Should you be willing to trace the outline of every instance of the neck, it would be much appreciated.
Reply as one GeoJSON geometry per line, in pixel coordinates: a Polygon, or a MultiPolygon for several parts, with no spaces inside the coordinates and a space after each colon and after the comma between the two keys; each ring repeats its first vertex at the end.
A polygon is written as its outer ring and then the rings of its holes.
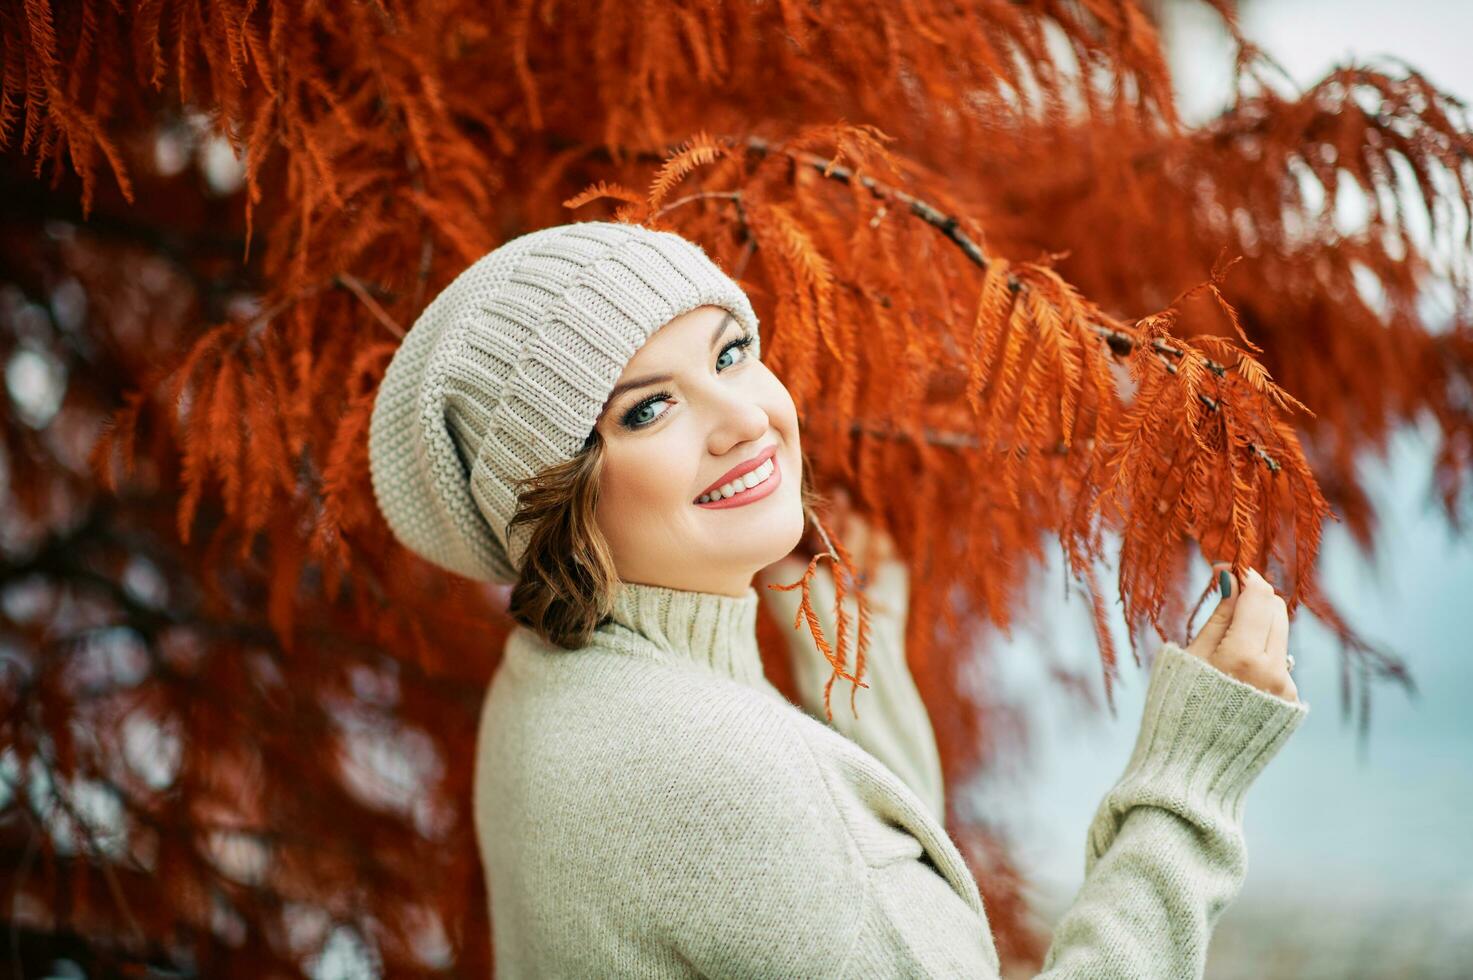
{"type": "Polygon", "coordinates": [[[756,636],[756,618],[759,599],[756,589],[749,585],[742,596],[679,589],[642,583],[620,582],[609,621],[599,628],[603,638],[627,649],[636,648],[652,649],[662,658],[690,662],[746,684],[761,681],[763,672],[756,636]]]}

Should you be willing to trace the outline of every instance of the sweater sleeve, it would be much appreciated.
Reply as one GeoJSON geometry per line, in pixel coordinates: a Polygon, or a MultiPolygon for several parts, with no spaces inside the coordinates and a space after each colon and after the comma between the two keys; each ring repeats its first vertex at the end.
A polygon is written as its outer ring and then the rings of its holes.
{"type": "MultiPolygon", "coordinates": [[[[871,631],[864,680],[870,687],[854,691],[854,711],[850,706],[850,684],[836,679],[830,693],[831,721],[825,717],[823,690],[834,668],[818,649],[807,626],[792,632],[788,640],[795,683],[804,712],[837,731],[883,762],[919,796],[939,822],[945,819],[944,779],[933,727],[906,660],[905,637],[909,595],[908,572],[903,562],[892,560],[879,563],[866,590],[871,609],[871,631]]],[[[812,585],[814,605],[827,638],[834,638],[832,573],[822,565],[812,585]]],[[[796,590],[768,593],[784,626],[792,626],[801,596],[796,590]]],[[[848,663],[853,669],[858,607],[852,596],[846,596],[845,609],[853,626],[847,636],[848,663]]],[[[801,574],[804,566],[797,565],[787,580],[776,574],[767,581],[789,581],[801,574]]]]}
{"type": "MultiPolygon", "coordinates": [[[[1088,829],[1084,884],[1056,927],[1039,976],[1053,978],[1202,977],[1210,935],[1219,917],[1238,894],[1247,870],[1242,820],[1245,790],[1308,714],[1308,705],[1271,696],[1226,674],[1169,642],[1153,662],[1141,729],[1125,772],[1103,799],[1088,829]]],[[[997,966],[990,941],[983,945],[974,934],[988,928],[986,921],[921,859],[891,861],[869,869],[866,920],[848,966],[852,975],[963,976],[995,978],[997,966]]]]}
{"type": "Polygon", "coordinates": [[[1248,867],[1243,819],[1246,790],[1307,716],[1310,706],[1271,695],[1228,675],[1173,643],[1166,643],[1153,663],[1141,728],[1124,773],[1100,804],[1088,830],[1085,858],[1086,879],[1075,900],[1058,923],[1044,963],[1045,976],[1203,976],[1209,939],[1218,919],[1240,891],[1248,867]]]}

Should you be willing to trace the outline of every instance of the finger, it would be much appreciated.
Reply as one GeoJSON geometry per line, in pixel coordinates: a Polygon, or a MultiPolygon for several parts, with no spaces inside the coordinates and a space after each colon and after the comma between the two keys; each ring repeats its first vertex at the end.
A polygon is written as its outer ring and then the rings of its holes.
{"type": "Polygon", "coordinates": [[[846,492],[841,489],[835,494],[837,503],[827,523],[832,533],[853,562],[857,571],[862,574],[868,573],[884,559],[883,544],[880,539],[881,532],[860,515],[852,506],[846,492]]]}
{"type": "Polygon", "coordinates": [[[1219,651],[1230,653],[1236,656],[1256,656],[1265,649],[1275,607],[1275,593],[1271,585],[1254,569],[1250,567],[1230,623],[1218,647],[1219,651]]]}
{"type": "Polygon", "coordinates": [[[856,518],[854,523],[860,525],[863,529],[861,540],[861,550],[855,553],[857,566],[859,570],[872,578],[888,563],[894,559],[895,552],[892,543],[882,528],[875,524],[856,518]]]}
{"type": "Polygon", "coordinates": [[[876,525],[871,528],[871,532],[874,542],[874,559],[876,563],[882,563],[896,558],[898,554],[893,537],[882,527],[876,525]]]}
{"type": "Polygon", "coordinates": [[[1283,699],[1292,703],[1299,703],[1300,699],[1298,695],[1297,686],[1291,678],[1286,681],[1282,692],[1278,695],[1283,699]]]}
{"type": "Polygon", "coordinates": [[[854,510],[850,496],[844,488],[840,487],[834,491],[830,504],[825,513],[830,518],[832,525],[838,533],[845,533],[848,529],[854,510]]]}
{"type": "Polygon", "coordinates": [[[1288,621],[1286,604],[1282,597],[1275,596],[1274,606],[1269,631],[1266,642],[1265,651],[1271,661],[1278,662],[1287,660],[1287,650],[1288,621]]]}
{"type": "Polygon", "coordinates": [[[851,515],[846,521],[840,533],[842,542],[860,571],[867,571],[873,565],[873,536],[870,529],[865,522],[856,515],[851,515]]]}
{"type": "Polygon", "coordinates": [[[871,619],[878,622],[893,621],[898,624],[899,631],[903,634],[909,603],[909,571],[905,562],[894,557],[882,561],[874,568],[865,591],[871,611],[871,619]]]}
{"type": "Polygon", "coordinates": [[[1217,648],[1231,621],[1240,591],[1232,575],[1230,562],[1219,562],[1213,564],[1214,574],[1214,586],[1216,586],[1222,573],[1226,571],[1229,588],[1229,596],[1220,600],[1210,616],[1188,646],[1188,651],[1205,659],[1217,648]]]}

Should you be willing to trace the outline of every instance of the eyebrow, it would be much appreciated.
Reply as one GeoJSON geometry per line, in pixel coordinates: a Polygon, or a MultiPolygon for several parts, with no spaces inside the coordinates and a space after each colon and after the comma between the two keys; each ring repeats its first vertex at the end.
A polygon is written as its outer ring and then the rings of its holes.
{"type": "MultiPolygon", "coordinates": [[[[638,378],[616,385],[606,400],[606,405],[611,404],[618,396],[627,391],[653,384],[671,381],[673,376],[669,374],[659,374],[638,378]]],[[[729,310],[711,337],[710,346],[714,347],[726,331],[728,325],[733,322],[733,315],[729,310]]]]}

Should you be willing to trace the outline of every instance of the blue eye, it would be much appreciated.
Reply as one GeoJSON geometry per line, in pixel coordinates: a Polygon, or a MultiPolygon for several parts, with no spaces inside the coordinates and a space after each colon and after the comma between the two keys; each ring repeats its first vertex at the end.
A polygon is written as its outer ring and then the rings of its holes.
{"type": "MultiPolygon", "coordinates": [[[[639,418],[645,411],[662,400],[667,400],[673,397],[669,391],[659,391],[641,401],[627,411],[621,418],[621,424],[626,428],[633,430],[645,428],[664,414],[639,418]]],[[[718,365],[720,365],[727,352],[733,349],[739,349],[745,352],[755,341],[753,334],[747,333],[723,346],[718,356],[718,365]]],[[[718,370],[725,369],[719,366],[718,370]]],[[[726,366],[732,366],[729,362],[726,366]]]]}
{"type": "Polygon", "coordinates": [[[736,349],[740,349],[745,353],[748,348],[754,343],[754,337],[750,334],[744,334],[743,336],[730,342],[722,348],[721,354],[718,356],[718,360],[729,350],[736,349]]]}
{"type": "Polygon", "coordinates": [[[642,428],[654,421],[658,416],[649,417],[640,422],[635,418],[660,401],[671,398],[671,393],[664,391],[660,391],[639,403],[628,411],[621,420],[622,424],[627,428],[632,429],[642,428]]]}

